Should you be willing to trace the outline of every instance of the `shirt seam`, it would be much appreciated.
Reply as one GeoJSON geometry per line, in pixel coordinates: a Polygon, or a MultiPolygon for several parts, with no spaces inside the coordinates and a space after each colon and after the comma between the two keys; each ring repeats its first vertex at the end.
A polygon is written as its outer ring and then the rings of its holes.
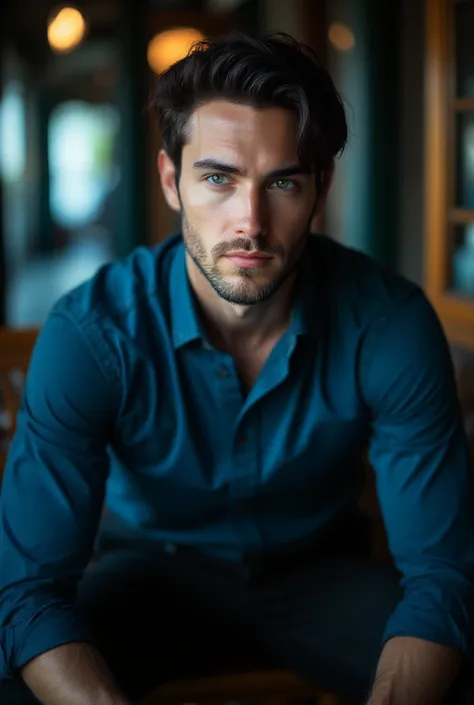
{"type": "MultiPolygon", "coordinates": [[[[101,373],[108,384],[113,384],[119,388],[120,386],[120,378],[119,371],[113,362],[113,352],[105,341],[101,328],[98,324],[99,315],[94,316],[94,320],[87,320],[87,316],[83,316],[78,320],[68,312],[60,311],[54,311],[51,316],[63,317],[71,322],[87,346],[98,366],[101,373]],[[91,332],[94,338],[94,344],[91,340],[88,331],[91,332]]],[[[104,324],[104,318],[100,321],[104,324]]]]}

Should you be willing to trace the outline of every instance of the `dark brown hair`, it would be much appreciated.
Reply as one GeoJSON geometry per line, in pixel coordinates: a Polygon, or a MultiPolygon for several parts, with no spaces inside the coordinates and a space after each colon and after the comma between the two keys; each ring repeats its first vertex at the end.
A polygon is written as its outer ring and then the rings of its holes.
{"type": "Polygon", "coordinates": [[[322,181],[324,173],[332,161],[344,148],[347,138],[347,124],[343,102],[330,76],[311,49],[283,33],[272,34],[260,39],[237,33],[215,39],[207,39],[194,45],[186,57],[172,65],[157,78],[155,89],[151,99],[151,106],[157,117],[165,149],[179,172],[181,164],[181,153],[187,137],[186,130],[189,117],[199,105],[215,98],[246,104],[259,108],[276,106],[291,110],[296,115],[299,158],[302,163],[316,172],[318,182],[322,181]]]}

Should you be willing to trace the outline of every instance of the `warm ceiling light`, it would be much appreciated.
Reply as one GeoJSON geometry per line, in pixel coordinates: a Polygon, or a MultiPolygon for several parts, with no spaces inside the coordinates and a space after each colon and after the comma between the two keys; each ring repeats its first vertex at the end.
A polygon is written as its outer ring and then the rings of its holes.
{"type": "Polygon", "coordinates": [[[84,38],[86,30],[86,23],[84,18],[80,11],[72,7],[63,7],[53,15],[48,24],[48,30],[47,34],[49,44],[54,51],[60,53],[66,53],[77,47],[81,43],[84,38]]]}
{"type": "Polygon", "coordinates": [[[204,39],[204,35],[196,29],[192,28],[174,28],[160,33],[154,36],[149,43],[147,53],[147,60],[150,67],[157,75],[166,70],[170,65],[183,58],[188,54],[193,44],[204,39]]]}
{"type": "Polygon", "coordinates": [[[331,44],[337,49],[341,51],[349,51],[353,49],[355,45],[355,37],[351,28],[343,23],[336,22],[331,25],[328,33],[331,44]]]}

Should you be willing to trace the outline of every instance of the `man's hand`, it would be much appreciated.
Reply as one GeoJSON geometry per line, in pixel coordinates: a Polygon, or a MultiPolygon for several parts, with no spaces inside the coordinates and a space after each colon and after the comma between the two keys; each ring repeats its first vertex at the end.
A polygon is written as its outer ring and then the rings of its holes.
{"type": "Polygon", "coordinates": [[[414,637],[394,637],[386,643],[380,658],[372,691],[367,705],[437,705],[442,703],[449,688],[459,672],[462,662],[462,656],[450,648],[414,637]]]}

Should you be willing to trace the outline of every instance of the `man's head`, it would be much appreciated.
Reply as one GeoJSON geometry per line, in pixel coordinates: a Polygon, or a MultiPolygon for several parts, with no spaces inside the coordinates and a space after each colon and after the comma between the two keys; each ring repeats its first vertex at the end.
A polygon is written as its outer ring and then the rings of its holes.
{"type": "Polygon", "coordinates": [[[285,35],[275,35],[260,40],[238,34],[197,44],[187,57],[173,65],[158,78],[153,103],[162,133],[164,149],[159,154],[159,168],[163,189],[169,205],[182,214],[184,243],[195,266],[223,299],[235,304],[250,305],[268,298],[291,271],[304,249],[312,218],[324,200],[331,177],[334,160],[344,147],[348,134],[343,104],[330,77],[310,51],[285,35]]]}

